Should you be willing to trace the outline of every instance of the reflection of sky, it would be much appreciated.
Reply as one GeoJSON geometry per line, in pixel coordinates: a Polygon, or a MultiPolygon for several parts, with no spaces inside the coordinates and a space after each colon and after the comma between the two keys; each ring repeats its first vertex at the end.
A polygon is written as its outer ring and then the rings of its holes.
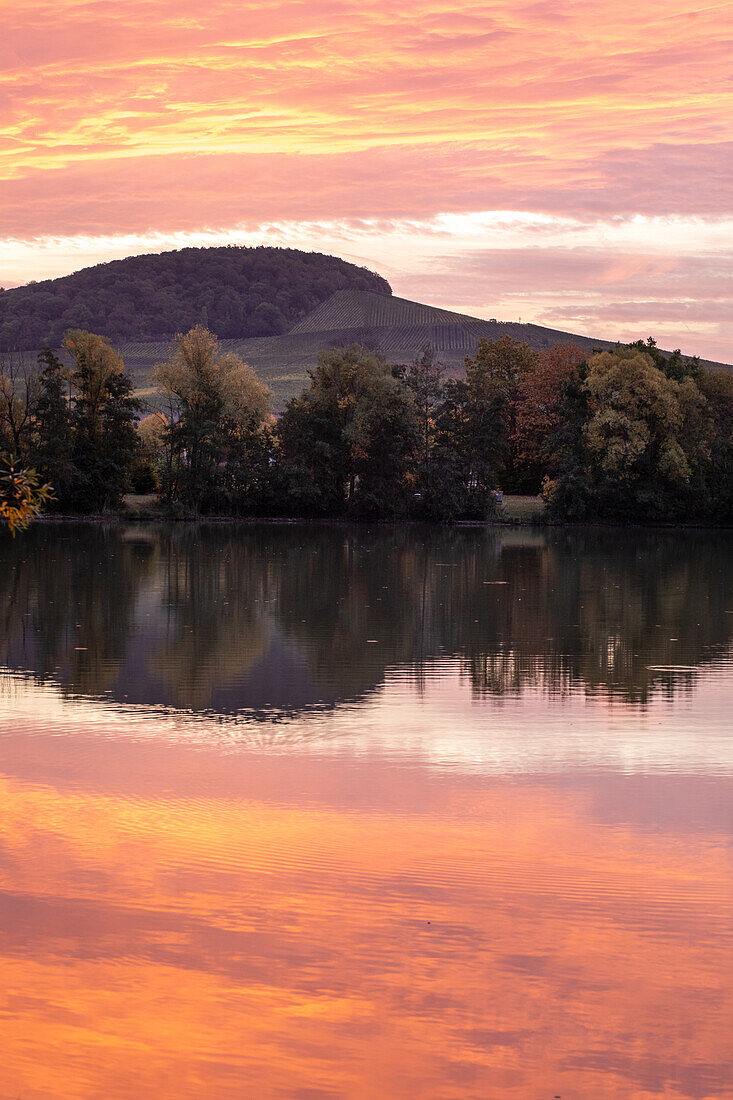
{"type": "MultiPolygon", "coordinates": [[[[558,769],[608,767],[638,775],[672,771],[733,775],[733,739],[730,732],[733,691],[732,662],[722,660],[693,672],[693,679],[671,697],[659,693],[643,706],[634,706],[610,692],[589,696],[577,689],[561,697],[536,686],[505,697],[476,697],[458,659],[436,660],[422,671],[419,687],[411,672],[393,671],[360,702],[346,702],[324,709],[316,705],[297,716],[262,716],[255,701],[251,710],[223,717],[209,713],[181,713],[164,706],[153,707],[66,696],[56,685],[39,683],[7,671],[0,682],[2,695],[12,700],[14,733],[97,736],[110,739],[163,741],[216,746],[226,751],[252,750],[352,757],[380,757],[435,768],[499,774],[544,773],[558,769]]],[[[677,675],[687,677],[690,670],[683,668],[677,675]]]]}
{"type": "Polygon", "coordinates": [[[696,1098],[730,1096],[731,838],[733,834],[733,754],[726,740],[731,699],[730,666],[721,661],[699,672],[690,691],[635,707],[611,697],[553,696],[535,688],[501,699],[475,697],[456,660],[433,662],[421,686],[394,672],[362,701],[278,719],[215,717],[66,696],[56,687],[6,672],[0,681],[0,909],[3,977],[0,1005],[5,1094],[27,1099],[177,1097],[471,1097],[696,1098]]]}

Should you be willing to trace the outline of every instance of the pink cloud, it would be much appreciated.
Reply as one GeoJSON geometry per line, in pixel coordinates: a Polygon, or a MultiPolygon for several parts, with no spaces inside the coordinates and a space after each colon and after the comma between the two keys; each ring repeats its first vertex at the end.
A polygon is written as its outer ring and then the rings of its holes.
{"type": "MultiPolygon", "coordinates": [[[[277,0],[267,5],[249,0],[65,0],[0,1],[3,28],[0,81],[0,239],[25,241],[52,236],[177,233],[278,221],[431,218],[440,213],[510,210],[593,219],[670,214],[712,218],[729,212],[733,135],[729,72],[731,39],[718,3],[691,12],[682,0],[610,0],[603,12],[579,0],[539,0],[519,6],[510,0],[466,0],[459,9],[440,0],[408,0],[398,7],[380,0],[277,0]]],[[[608,290],[614,282],[599,245],[598,258],[511,259],[496,260],[514,294],[544,277],[544,292],[574,295],[581,310],[589,278],[608,290]]],[[[693,275],[659,275],[655,297],[673,308],[681,290],[707,304],[718,299],[708,289],[715,261],[702,258],[693,275]]],[[[466,272],[458,262],[452,271],[442,267],[440,300],[455,299],[466,272]]],[[[483,271],[484,297],[493,291],[492,274],[483,271]]],[[[638,290],[630,275],[629,315],[638,290]]]]}

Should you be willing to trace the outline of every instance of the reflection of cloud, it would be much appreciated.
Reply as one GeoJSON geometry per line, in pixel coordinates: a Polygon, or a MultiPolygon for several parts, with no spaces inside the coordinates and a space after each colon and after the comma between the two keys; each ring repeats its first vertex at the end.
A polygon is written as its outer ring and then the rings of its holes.
{"type": "MultiPolygon", "coordinates": [[[[658,1092],[655,1082],[673,1080],[679,1100],[715,1093],[730,1078],[727,859],[724,835],[711,829],[703,838],[679,824],[654,833],[626,821],[601,824],[592,813],[592,791],[525,782],[467,787],[446,771],[436,800],[423,774],[411,768],[391,777],[408,801],[400,813],[375,804],[337,808],[314,804],[297,781],[297,752],[251,797],[219,797],[215,786],[186,799],[171,799],[165,777],[142,797],[124,798],[104,790],[3,780],[0,858],[4,909],[2,1020],[5,1089],[12,1095],[57,1095],[118,1100],[143,1093],[224,1100],[244,1086],[252,1096],[296,1095],[303,1081],[327,1095],[451,1096],[484,1097],[496,1091],[511,1100],[558,1090],[564,1095],[617,1096],[658,1092]]],[[[371,763],[363,758],[356,774],[374,787],[371,763]]]]}
{"type": "Polygon", "coordinates": [[[551,774],[560,771],[631,770],[638,775],[660,775],[684,772],[700,775],[733,775],[733,743],[726,737],[733,696],[730,681],[730,660],[717,662],[711,668],[665,672],[666,683],[679,689],[672,699],[658,696],[631,717],[622,695],[598,688],[596,696],[585,696],[575,682],[549,692],[536,685],[516,695],[483,695],[477,703],[466,663],[448,659],[427,662],[422,669],[418,692],[414,670],[388,673],[383,684],[357,703],[343,702],[328,710],[304,709],[296,717],[241,713],[234,716],[183,714],[158,706],[130,706],[66,697],[54,686],[34,684],[11,673],[0,675],[0,697],[11,700],[14,727],[20,735],[32,732],[40,714],[47,737],[85,729],[106,740],[126,740],[272,751],[290,751],[295,744],[304,756],[414,761],[424,768],[487,775],[551,774]]]}

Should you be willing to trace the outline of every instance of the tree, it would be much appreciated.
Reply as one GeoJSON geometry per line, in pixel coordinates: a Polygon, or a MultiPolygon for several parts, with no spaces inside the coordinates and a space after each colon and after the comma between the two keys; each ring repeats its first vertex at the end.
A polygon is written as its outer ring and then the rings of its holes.
{"type": "Polygon", "coordinates": [[[139,444],[137,451],[137,460],[131,475],[134,492],[147,493],[156,491],[161,485],[165,469],[165,454],[167,445],[168,419],[160,412],[154,412],[140,419],[137,425],[137,432],[139,444]]]}
{"type": "Polygon", "coordinates": [[[516,448],[515,423],[519,384],[525,375],[535,364],[536,354],[526,345],[504,336],[499,340],[480,340],[475,358],[466,357],[466,380],[450,380],[443,386],[442,399],[435,415],[435,484],[429,489],[427,514],[432,518],[449,518],[459,515],[469,518],[484,519],[495,509],[493,490],[500,487],[515,488],[520,477],[516,448]]]}
{"type": "Polygon", "coordinates": [[[517,387],[514,439],[517,457],[527,479],[531,479],[535,488],[539,487],[543,475],[551,475],[557,472],[558,461],[550,442],[558,432],[563,415],[562,402],[565,385],[573,373],[578,371],[585,359],[583,352],[576,345],[567,344],[554,346],[542,352],[520,378],[517,387]]]}
{"type": "Polygon", "coordinates": [[[675,518],[686,514],[697,506],[696,495],[701,489],[709,451],[710,423],[705,400],[691,377],[677,382],[658,369],[647,352],[634,345],[592,355],[579,386],[572,378],[566,390],[567,427],[563,446],[557,449],[563,460],[559,478],[547,488],[555,513],[584,519],[589,515],[611,517],[675,518]]]}
{"type": "Polygon", "coordinates": [[[624,346],[646,354],[652,361],[655,367],[669,378],[675,381],[682,381],[687,378],[698,381],[704,372],[697,356],[687,357],[683,356],[680,349],[676,349],[669,353],[663,353],[657,346],[656,339],[649,337],[646,342],[639,340],[624,346]]]}
{"type": "Polygon", "coordinates": [[[428,344],[407,369],[406,382],[414,394],[419,423],[420,437],[414,458],[415,492],[412,509],[413,514],[422,519],[444,521],[455,518],[464,506],[465,498],[454,451],[442,445],[441,419],[443,415],[446,396],[445,366],[437,357],[433,348],[428,344]]]}
{"type": "Polygon", "coordinates": [[[33,463],[43,478],[48,479],[55,487],[56,499],[63,504],[75,480],[76,470],[73,460],[73,443],[69,395],[69,373],[55,354],[48,348],[38,355],[38,364],[41,369],[38,381],[38,395],[35,412],[35,426],[33,452],[33,463]]]}
{"type": "Polygon", "coordinates": [[[133,396],[132,382],[124,372],[122,360],[103,337],[80,330],[71,330],[65,336],[63,345],[75,361],[69,378],[73,389],[71,425],[73,440],[72,458],[78,474],[67,498],[70,507],[86,512],[118,508],[129,485],[129,480],[138,444],[135,425],[140,403],[133,396]]]}
{"type": "Polygon", "coordinates": [[[37,373],[30,368],[23,354],[6,354],[0,357],[0,450],[4,449],[22,461],[27,461],[32,447],[32,434],[38,398],[39,382],[37,373]]]}
{"type": "Polygon", "coordinates": [[[727,523],[733,522],[733,375],[725,371],[702,372],[697,382],[698,388],[707,402],[707,407],[711,428],[709,436],[709,458],[705,475],[705,510],[708,518],[727,523]]]}
{"type": "Polygon", "coordinates": [[[405,513],[416,484],[414,472],[415,454],[420,439],[418,419],[411,392],[389,373],[387,373],[362,395],[351,424],[345,433],[351,448],[356,477],[351,499],[355,511],[362,515],[378,518],[392,518],[405,513]]]}
{"type": "Polygon", "coordinates": [[[184,335],[177,335],[171,359],[156,366],[155,377],[168,397],[171,415],[168,433],[170,449],[165,491],[170,500],[178,500],[198,511],[237,510],[245,505],[245,498],[252,495],[254,471],[262,472],[266,465],[266,431],[271,419],[271,390],[258,379],[250,366],[233,353],[219,353],[217,338],[200,324],[184,335]]]}
{"type": "Polygon", "coordinates": [[[443,380],[446,368],[437,357],[433,348],[428,344],[413,361],[407,371],[406,380],[414,394],[421,425],[421,456],[426,474],[430,464],[431,451],[434,440],[436,415],[443,393],[443,380]]]}
{"type": "Polygon", "coordinates": [[[537,353],[525,344],[506,336],[496,340],[480,339],[475,358],[466,357],[466,424],[465,445],[469,454],[473,480],[485,491],[501,484],[504,488],[514,489],[520,487],[521,477],[518,455],[516,420],[520,385],[525,375],[533,369],[537,360],[537,353]]]}
{"type": "Polygon", "coordinates": [[[5,523],[14,538],[17,530],[24,530],[40,512],[44,504],[53,498],[53,490],[50,484],[42,484],[36,471],[32,468],[24,469],[15,465],[11,458],[4,461],[4,469],[0,468],[0,521],[5,523]]]}
{"type": "Polygon", "coordinates": [[[590,416],[584,430],[586,446],[603,473],[625,487],[642,477],[660,478],[673,483],[689,482],[695,457],[683,444],[684,417],[694,416],[695,407],[702,400],[694,384],[670,381],[644,352],[630,348],[598,353],[590,359],[587,386],[590,416]]]}
{"type": "Polygon", "coordinates": [[[413,395],[381,358],[355,345],[348,348],[335,348],[321,353],[308,390],[290,402],[276,428],[281,464],[290,486],[292,505],[300,511],[314,511],[320,514],[341,514],[344,510],[369,515],[395,515],[405,510],[413,485],[407,473],[418,441],[418,422],[413,395]]]}

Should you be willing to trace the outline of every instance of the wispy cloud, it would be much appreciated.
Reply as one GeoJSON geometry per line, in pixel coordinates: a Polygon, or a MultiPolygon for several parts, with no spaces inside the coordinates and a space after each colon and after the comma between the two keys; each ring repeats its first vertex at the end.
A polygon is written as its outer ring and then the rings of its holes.
{"type": "MultiPolygon", "coordinates": [[[[714,3],[691,10],[684,0],[611,0],[602,13],[580,0],[544,0],[519,6],[509,0],[467,0],[458,11],[443,0],[409,0],[398,7],[378,0],[244,2],[175,0],[0,0],[4,33],[0,49],[0,237],[10,240],[190,234],[277,222],[413,219],[428,224],[438,215],[501,209],[603,222],[636,214],[715,218],[730,212],[729,170],[733,159],[733,112],[730,108],[731,4],[714,3]]],[[[20,282],[26,269],[24,245],[8,250],[0,279],[20,282]]],[[[45,275],[49,249],[39,249],[35,277],[45,275]]],[[[453,297],[449,271],[440,300],[453,297]]]]}

